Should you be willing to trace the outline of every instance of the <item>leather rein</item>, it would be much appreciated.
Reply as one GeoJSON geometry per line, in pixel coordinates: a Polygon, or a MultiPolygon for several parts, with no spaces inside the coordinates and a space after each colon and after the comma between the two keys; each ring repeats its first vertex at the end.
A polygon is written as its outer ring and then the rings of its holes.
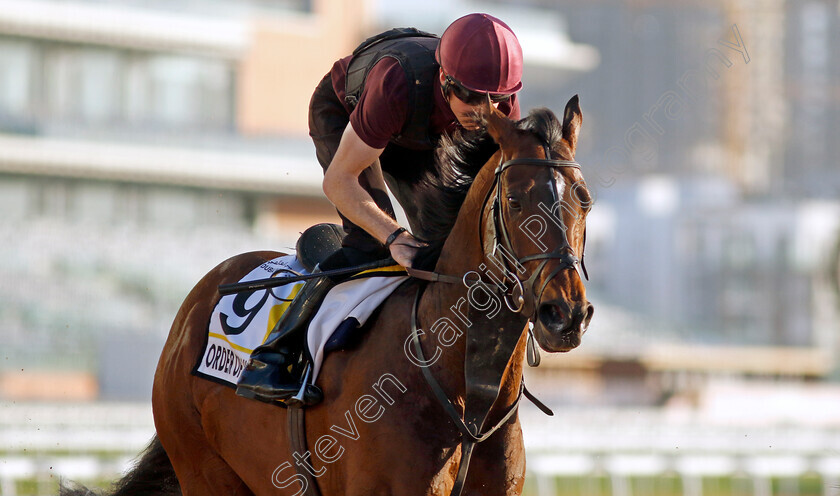
{"type": "MultiPolygon", "coordinates": [[[[540,253],[517,258],[516,262],[519,268],[526,262],[541,260],[540,266],[523,282],[508,266],[506,258],[501,256],[508,276],[514,280],[515,288],[505,291],[496,284],[488,283],[480,279],[468,281],[467,274],[461,277],[410,268],[406,269],[408,275],[426,281],[452,283],[462,283],[468,286],[479,284],[496,293],[501,293],[506,305],[513,313],[521,313],[527,304],[532,308],[531,321],[536,318],[536,305],[549,281],[563,270],[574,268],[580,263],[564,235],[565,242],[559,249],[549,253],[540,253]],[[534,287],[547,262],[553,259],[563,260],[561,264],[553,270],[535,294],[534,287]],[[514,305],[509,300],[518,288],[519,294],[514,305]]],[[[457,428],[461,438],[461,457],[451,496],[460,496],[463,490],[473,450],[476,444],[484,441],[509,421],[517,411],[523,394],[547,415],[554,415],[551,411],[527,390],[523,379],[516,398],[505,414],[496,424],[480,433],[480,426],[466,423],[431,372],[428,366],[420,366],[423,376],[435,397],[457,428]]],[[[575,161],[533,158],[517,158],[501,162],[494,172],[494,181],[485,198],[482,209],[480,224],[484,226],[484,212],[494,190],[495,197],[491,206],[493,245],[491,256],[495,257],[496,251],[502,248],[510,254],[514,253],[508,229],[501,214],[501,183],[503,173],[514,165],[539,165],[554,168],[570,167],[579,169],[580,165],[575,161]]],[[[426,362],[421,343],[417,322],[417,315],[422,289],[418,288],[412,308],[411,321],[411,339],[416,355],[422,363],[426,362]]],[[[530,353],[532,335],[529,330],[529,363],[533,366],[530,353]]],[[[544,145],[545,157],[551,157],[549,147],[544,145]]],[[[483,238],[480,242],[484,248],[483,238]]]]}

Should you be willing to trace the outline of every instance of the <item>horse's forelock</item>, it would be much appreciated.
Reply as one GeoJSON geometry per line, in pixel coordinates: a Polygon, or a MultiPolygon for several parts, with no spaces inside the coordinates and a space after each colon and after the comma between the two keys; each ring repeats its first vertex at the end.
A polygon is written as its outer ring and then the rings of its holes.
{"type": "Polygon", "coordinates": [[[556,149],[562,141],[563,135],[563,124],[552,111],[546,108],[537,108],[530,111],[528,116],[518,121],[516,125],[519,130],[534,134],[544,143],[548,144],[549,148],[556,149]]]}

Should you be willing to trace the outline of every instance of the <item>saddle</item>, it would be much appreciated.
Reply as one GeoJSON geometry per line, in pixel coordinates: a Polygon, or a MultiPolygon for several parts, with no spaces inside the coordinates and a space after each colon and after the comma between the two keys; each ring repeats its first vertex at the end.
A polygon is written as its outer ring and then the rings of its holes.
{"type": "MultiPolygon", "coordinates": [[[[345,235],[345,231],[341,226],[330,223],[320,223],[307,228],[298,239],[296,246],[296,256],[301,263],[310,273],[314,271],[315,267],[337,253],[342,249],[342,241],[345,235]]],[[[358,336],[357,330],[353,322],[347,321],[337,328],[325,345],[325,351],[328,352],[346,349],[352,346],[358,336]]],[[[300,343],[307,352],[303,354],[303,360],[312,360],[305,348],[305,343],[300,343]]]]}
{"type": "Polygon", "coordinates": [[[311,273],[316,266],[337,252],[342,248],[342,241],[345,234],[343,228],[335,224],[327,223],[320,223],[307,228],[300,236],[296,244],[296,249],[297,257],[303,266],[311,273]]]}

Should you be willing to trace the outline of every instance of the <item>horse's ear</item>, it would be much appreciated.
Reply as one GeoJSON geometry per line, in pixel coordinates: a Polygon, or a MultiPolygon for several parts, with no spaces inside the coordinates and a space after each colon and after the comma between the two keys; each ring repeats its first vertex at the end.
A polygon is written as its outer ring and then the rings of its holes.
{"type": "Polygon", "coordinates": [[[486,129],[488,133],[500,147],[504,148],[506,143],[510,143],[510,138],[514,130],[514,122],[492,105],[488,94],[488,97],[482,108],[486,129]]]}
{"type": "Polygon", "coordinates": [[[568,143],[572,151],[575,152],[582,119],[582,115],[579,103],[579,96],[575,95],[570,99],[565,108],[563,122],[562,136],[568,143]]]}

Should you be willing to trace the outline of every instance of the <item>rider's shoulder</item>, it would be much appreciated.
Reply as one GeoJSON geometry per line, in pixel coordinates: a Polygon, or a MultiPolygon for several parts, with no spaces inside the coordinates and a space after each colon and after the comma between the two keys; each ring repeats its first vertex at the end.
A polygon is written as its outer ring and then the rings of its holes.
{"type": "Polygon", "coordinates": [[[409,90],[405,74],[398,61],[389,57],[385,57],[374,65],[369,72],[364,92],[381,104],[389,105],[398,104],[407,99],[409,90]]]}

